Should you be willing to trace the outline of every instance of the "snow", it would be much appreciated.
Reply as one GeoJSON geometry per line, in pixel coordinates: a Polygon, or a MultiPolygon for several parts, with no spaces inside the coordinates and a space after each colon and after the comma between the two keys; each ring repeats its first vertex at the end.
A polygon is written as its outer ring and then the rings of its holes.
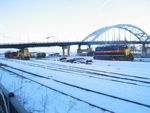
{"type": "MultiPolygon", "coordinates": [[[[150,108],[142,105],[135,104],[134,102],[150,106],[150,98],[149,94],[150,90],[150,62],[145,62],[115,61],[93,60],[93,63],[89,65],[84,64],[80,64],[61,62],[56,58],[36,59],[32,59],[28,61],[25,61],[13,59],[9,59],[1,58],[0,63],[6,64],[17,68],[49,78],[50,79],[46,79],[32,76],[28,73],[24,73],[21,71],[15,70],[15,72],[25,77],[29,78],[33,81],[21,78],[9,72],[0,69],[0,80],[5,86],[9,91],[14,92],[19,101],[21,102],[28,111],[36,113],[89,113],[109,113],[109,111],[104,111],[96,107],[92,106],[93,105],[109,110],[116,113],[146,113],[150,112],[150,108]],[[129,102],[107,96],[107,95],[111,95],[120,98],[133,101],[133,102],[129,102]],[[85,89],[91,90],[98,93],[91,92],[77,88],[77,86],[85,89]],[[125,74],[131,76],[117,75],[115,73],[125,74]],[[118,79],[118,77],[124,78],[128,78],[130,80],[118,79]],[[44,85],[43,86],[36,83],[34,81],[38,82],[44,85]],[[107,74],[109,76],[100,76],[103,74],[107,74]],[[142,81],[146,81],[148,83],[140,82],[142,81]],[[95,70],[99,71],[94,74],[95,70]],[[63,83],[65,83],[72,85],[70,86],[63,83]],[[113,78],[110,76],[116,76],[113,78]]],[[[8,69],[14,71],[11,67],[0,66],[3,68],[8,69]]],[[[92,59],[91,57],[87,57],[85,58],[92,59]]]]}

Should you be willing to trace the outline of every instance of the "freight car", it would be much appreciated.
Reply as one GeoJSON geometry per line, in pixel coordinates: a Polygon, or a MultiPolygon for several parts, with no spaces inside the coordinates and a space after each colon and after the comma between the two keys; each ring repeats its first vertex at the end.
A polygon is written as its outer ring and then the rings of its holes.
{"type": "Polygon", "coordinates": [[[31,58],[45,58],[46,57],[46,53],[42,52],[31,52],[30,55],[31,58]]]}
{"type": "Polygon", "coordinates": [[[14,52],[9,51],[5,53],[5,57],[8,58],[13,58],[18,59],[29,60],[29,53],[27,48],[23,49],[22,49],[18,51],[14,52]]]}
{"type": "Polygon", "coordinates": [[[130,51],[126,45],[112,45],[108,46],[98,47],[95,49],[94,58],[94,59],[107,60],[114,60],[129,61],[133,61],[134,58],[130,51]]]}

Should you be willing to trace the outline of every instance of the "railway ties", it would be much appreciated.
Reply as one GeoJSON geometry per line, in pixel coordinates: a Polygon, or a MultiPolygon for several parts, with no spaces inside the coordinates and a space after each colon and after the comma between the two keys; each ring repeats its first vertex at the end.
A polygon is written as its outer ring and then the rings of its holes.
{"type": "MultiPolygon", "coordinates": [[[[93,96],[98,99],[101,98],[104,102],[107,101],[102,99],[104,98],[109,99],[113,101],[118,103],[118,105],[123,105],[122,103],[126,102],[130,104],[128,105],[135,106],[142,106],[147,108],[145,109],[149,109],[150,107],[150,105],[145,104],[138,102],[123,98],[115,96],[101,92],[92,90],[93,89],[88,89],[81,86],[68,83],[58,80],[54,78],[50,78],[46,77],[33,73],[29,72],[19,69],[9,66],[8,65],[8,69],[7,66],[2,66],[2,68],[8,71],[18,75],[19,77],[20,75],[21,74],[18,74],[19,71],[23,71],[22,72],[30,75],[35,76],[39,78],[46,79],[49,81],[50,81],[55,84],[56,83],[60,86],[65,87],[67,89],[73,88],[75,91],[80,92],[84,94],[86,94],[87,98],[93,96]],[[119,102],[116,101],[120,100],[119,101],[119,102]],[[12,70],[11,69],[12,67],[12,70]],[[18,69],[18,72],[17,71],[18,69]],[[80,91],[77,91],[78,90],[80,91]],[[125,102],[122,102],[123,101],[125,102]]],[[[91,99],[79,98],[81,97],[77,95],[76,96],[74,91],[74,93],[68,92],[67,93],[61,90],[61,88],[57,88],[59,89],[52,87],[48,87],[53,85],[51,84],[52,85],[47,85],[40,82],[41,81],[36,81],[36,79],[32,80],[29,76],[27,77],[26,77],[22,75],[21,76],[24,77],[26,79],[30,79],[30,80],[42,85],[50,89],[58,92],[65,95],[73,98],[83,102],[99,109],[106,111],[111,112],[111,113],[115,111],[113,110],[109,110],[112,109],[107,106],[103,106],[103,103],[95,102],[94,103],[91,99]],[[99,107],[102,106],[104,107],[99,107]]]]}

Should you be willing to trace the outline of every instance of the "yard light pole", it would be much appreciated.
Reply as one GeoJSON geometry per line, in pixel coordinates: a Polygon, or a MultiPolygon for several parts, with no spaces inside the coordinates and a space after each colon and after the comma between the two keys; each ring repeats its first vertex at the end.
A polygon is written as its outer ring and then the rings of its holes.
{"type": "Polygon", "coordinates": [[[50,38],[54,37],[54,43],[55,41],[55,36],[48,36],[50,37],[46,37],[46,39],[50,39],[50,38]]]}

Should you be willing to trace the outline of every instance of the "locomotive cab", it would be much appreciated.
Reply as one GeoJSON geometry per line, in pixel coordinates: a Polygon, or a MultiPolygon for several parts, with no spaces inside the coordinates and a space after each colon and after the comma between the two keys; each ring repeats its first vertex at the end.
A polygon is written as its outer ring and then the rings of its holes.
{"type": "Polygon", "coordinates": [[[29,52],[27,48],[23,49],[22,52],[21,59],[28,60],[29,60],[29,52]]]}

